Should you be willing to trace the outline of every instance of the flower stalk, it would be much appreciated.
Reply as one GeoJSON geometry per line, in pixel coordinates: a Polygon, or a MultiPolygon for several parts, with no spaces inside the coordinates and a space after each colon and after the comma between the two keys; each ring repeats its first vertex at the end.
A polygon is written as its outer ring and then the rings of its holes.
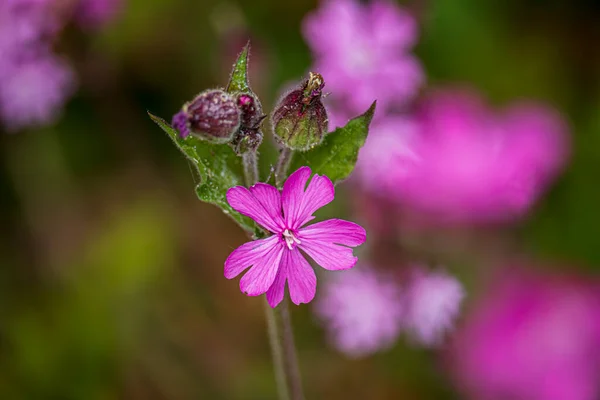
{"type": "Polygon", "coordinates": [[[258,159],[256,151],[250,151],[243,154],[242,157],[244,169],[244,175],[246,186],[251,186],[258,182],[259,178],[258,173],[258,159]]]}
{"type": "Polygon", "coordinates": [[[350,221],[335,218],[308,225],[316,211],[334,200],[335,193],[334,182],[346,177],[354,166],[358,149],[363,145],[374,109],[351,121],[352,126],[341,128],[338,141],[323,143],[323,137],[328,131],[327,113],[321,101],[324,82],[321,75],[313,73],[297,88],[283,97],[271,115],[273,133],[281,149],[275,172],[275,186],[259,181],[257,151],[263,139],[261,125],[267,115],[263,114],[261,103],[249,86],[247,74],[249,45],[240,54],[235,64],[226,90],[212,89],[201,93],[191,102],[186,103],[174,117],[171,124],[151,114],[151,118],[168,134],[180,151],[190,160],[202,179],[197,188],[198,197],[204,201],[218,205],[250,235],[252,240],[236,248],[224,261],[224,277],[231,280],[244,273],[240,280],[240,290],[248,296],[266,295],[266,316],[280,400],[304,400],[288,305],[290,301],[296,305],[309,303],[315,298],[317,276],[308,258],[324,269],[337,271],[353,268],[357,261],[352,248],[364,244],[367,232],[361,226],[350,221]],[[245,185],[230,186],[231,179],[237,180],[237,166],[230,163],[231,150],[242,161],[245,185]],[[288,177],[288,172],[294,151],[306,152],[303,158],[307,165],[300,167],[288,177]],[[314,175],[309,166],[324,156],[327,160],[314,175]],[[308,150],[325,145],[324,151],[314,153],[308,150]],[[343,159],[334,151],[340,147],[344,148],[343,159]],[[335,167],[342,162],[345,172],[339,173],[335,167]],[[227,204],[222,203],[223,195],[227,204]]]}
{"type": "Polygon", "coordinates": [[[278,160],[275,171],[275,178],[276,186],[280,189],[286,177],[287,173],[292,157],[293,153],[292,149],[286,147],[282,147],[280,151],[279,159],[278,160]]]}
{"type": "Polygon", "coordinates": [[[281,399],[300,400],[304,399],[300,374],[298,364],[290,316],[287,296],[283,300],[274,310],[266,302],[267,314],[267,319],[272,347],[275,357],[275,350],[272,343],[277,342],[279,346],[280,360],[276,361],[282,364],[282,371],[277,372],[278,375],[282,375],[285,387],[284,392],[280,391],[280,395],[281,399]],[[277,335],[277,338],[272,336],[277,335]]]}
{"type": "MultiPolygon", "coordinates": [[[[299,370],[287,298],[285,295],[283,300],[275,309],[270,306],[266,298],[264,302],[268,333],[274,366],[278,394],[279,400],[303,400],[304,398],[299,370]]],[[[251,186],[258,182],[257,155],[255,151],[249,151],[243,155],[244,173],[246,185],[251,186]]],[[[283,148],[278,161],[275,177],[278,188],[284,180],[292,153],[290,149],[283,148]]]]}

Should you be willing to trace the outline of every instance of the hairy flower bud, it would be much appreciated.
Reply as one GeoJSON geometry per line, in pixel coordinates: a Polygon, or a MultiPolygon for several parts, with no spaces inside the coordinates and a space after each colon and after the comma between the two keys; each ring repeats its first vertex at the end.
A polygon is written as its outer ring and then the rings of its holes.
{"type": "Polygon", "coordinates": [[[321,75],[316,73],[310,73],[309,78],[297,89],[290,92],[280,100],[272,116],[272,124],[275,136],[281,145],[293,150],[302,151],[309,150],[321,142],[328,129],[328,120],[326,111],[321,101],[323,87],[325,83],[321,75]]]}
{"type": "Polygon", "coordinates": [[[173,116],[171,125],[178,131],[181,138],[185,139],[190,133],[187,114],[182,110],[177,113],[173,116]]]}
{"type": "Polygon", "coordinates": [[[176,118],[174,118],[174,125],[179,131],[182,137],[184,137],[191,133],[201,138],[214,143],[226,143],[231,141],[240,126],[241,120],[241,112],[237,105],[235,97],[221,90],[209,90],[200,94],[192,101],[183,106],[182,113],[176,114],[176,118]],[[181,116],[185,114],[185,119],[181,116]]]}
{"type": "Polygon", "coordinates": [[[231,143],[230,143],[234,150],[237,155],[241,155],[248,152],[252,151],[256,151],[262,142],[263,138],[263,134],[259,128],[240,128],[231,143]]]}
{"type": "Polygon", "coordinates": [[[240,155],[250,151],[256,151],[262,142],[263,135],[260,130],[260,126],[265,117],[262,111],[262,107],[257,97],[251,93],[241,93],[237,95],[236,103],[241,113],[241,124],[232,141],[231,144],[236,154],[240,155]]]}
{"type": "Polygon", "coordinates": [[[262,107],[257,97],[252,94],[248,93],[242,93],[237,96],[236,103],[241,113],[241,126],[251,128],[255,127],[261,123],[265,116],[262,113],[262,107]]]}

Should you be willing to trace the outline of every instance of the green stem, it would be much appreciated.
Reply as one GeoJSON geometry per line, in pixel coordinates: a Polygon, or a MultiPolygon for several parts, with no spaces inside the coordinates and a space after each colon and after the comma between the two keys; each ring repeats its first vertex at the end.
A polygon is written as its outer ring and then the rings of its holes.
{"type": "MultiPolygon", "coordinates": [[[[265,299],[265,312],[267,321],[268,333],[273,359],[279,399],[284,400],[304,400],[298,365],[288,305],[287,295],[283,300],[278,307],[272,308],[265,299]]],[[[257,156],[255,152],[250,152],[243,155],[245,179],[247,187],[255,184],[258,180],[257,156]]],[[[289,149],[282,149],[275,174],[277,186],[280,187],[285,177],[292,153],[289,149]]]]}
{"type": "Polygon", "coordinates": [[[276,315],[280,321],[280,327],[282,331],[283,345],[285,368],[285,374],[287,386],[290,388],[292,400],[303,400],[304,398],[301,379],[295,345],[290,313],[288,305],[289,305],[288,297],[287,294],[277,308],[274,310],[276,315]]]}
{"type": "Polygon", "coordinates": [[[284,300],[275,308],[271,308],[265,301],[268,327],[273,357],[276,368],[276,375],[280,400],[304,400],[301,380],[296,353],[287,296],[284,296],[284,300]]]}
{"type": "Polygon", "coordinates": [[[245,152],[242,156],[244,168],[244,173],[246,186],[251,186],[258,182],[259,178],[258,172],[257,153],[253,151],[249,152],[245,152]]]}
{"type": "Polygon", "coordinates": [[[290,396],[291,388],[288,383],[289,381],[286,376],[285,370],[286,370],[285,366],[282,334],[283,330],[280,326],[281,324],[281,318],[279,318],[278,313],[268,303],[265,298],[264,304],[270,344],[274,366],[278,394],[279,400],[289,400],[290,396]]]}
{"type": "Polygon", "coordinates": [[[275,171],[275,178],[276,184],[280,189],[286,177],[289,166],[292,158],[293,152],[290,148],[283,147],[280,152],[280,154],[277,165],[275,171]]]}

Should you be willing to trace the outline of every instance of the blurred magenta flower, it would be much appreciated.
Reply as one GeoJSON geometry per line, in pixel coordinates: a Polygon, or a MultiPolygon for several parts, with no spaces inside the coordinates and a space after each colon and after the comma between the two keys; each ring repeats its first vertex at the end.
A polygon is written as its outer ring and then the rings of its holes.
{"type": "Polygon", "coordinates": [[[490,110],[479,96],[472,93],[450,90],[435,92],[423,105],[413,122],[392,121],[380,123],[380,129],[373,129],[359,160],[359,177],[366,187],[395,199],[412,210],[420,211],[440,222],[493,222],[514,219],[525,214],[564,167],[568,152],[568,130],[562,118],[550,108],[534,103],[515,103],[498,115],[490,110]],[[398,124],[395,133],[391,124],[398,124]]]}
{"type": "MultiPolygon", "coordinates": [[[[314,55],[313,69],[323,75],[332,94],[333,102],[351,117],[366,110],[373,101],[377,98],[379,110],[383,111],[391,107],[404,104],[415,95],[425,76],[419,62],[409,52],[417,39],[417,28],[414,18],[391,1],[379,0],[364,4],[356,0],[324,0],[318,10],[306,16],[303,25],[303,33],[314,55]]],[[[336,128],[335,121],[329,128],[336,128]]]]}
{"type": "Polygon", "coordinates": [[[600,394],[600,303],[598,282],[593,283],[582,278],[529,272],[505,271],[501,280],[493,281],[467,317],[464,326],[458,331],[451,354],[449,367],[456,377],[459,385],[473,400],[502,400],[506,399],[523,400],[596,400],[600,394]]]}
{"type": "Polygon", "coordinates": [[[307,167],[302,167],[288,177],[281,192],[276,187],[259,182],[248,189],[241,186],[230,188],[227,193],[227,202],[237,211],[253,219],[273,235],[265,239],[248,242],[232,252],[225,262],[225,278],[232,279],[251,266],[249,271],[240,279],[240,290],[250,296],[256,296],[266,293],[268,302],[272,307],[276,307],[284,297],[285,284],[287,279],[291,299],[295,304],[308,303],[314,298],[316,287],[316,275],[300,250],[307,254],[318,264],[328,270],[342,270],[351,268],[358,262],[351,248],[366,242],[366,230],[354,223],[338,219],[331,219],[302,228],[304,224],[314,219],[313,212],[334,200],[334,186],[328,177],[315,175],[307,186],[312,171],[307,167]]]}
{"type": "Polygon", "coordinates": [[[75,75],[68,63],[52,54],[48,53],[25,60],[5,68],[0,76],[0,117],[4,122],[6,127],[12,131],[31,126],[45,125],[53,122],[58,119],[65,101],[73,94],[75,87],[75,75]]]}
{"type": "Polygon", "coordinates": [[[112,19],[122,0],[80,0],[71,2],[56,0],[2,0],[0,4],[0,119],[5,127],[12,131],[49,124],[57,120],[65,103],[75,91],[76,79],[74,71],[66,61],[54,54],[51,50],[63,27],[70,22],[70,18],[74,15],[82,21],[95,26],[108,18],[112,19]]]}
{"type": "Polygon", "coordinates": [[[444,334],[452,329],[456,318],[460,310],[460,306],[465,294],[462,284],[455,278],[442,270],[429,271],[422,267],[415,267],[404,294],[405,300],[405,325],[409,335],[414,341],[426,346],[440,345],[444,334]]]}
{"type": "Polygon", "coordinates": [[[366,264],[359,268],[339,274],[326,281],[320,296],[315,306],[315,312],[324,323],[334,347],[352,357],[361,357],[391,347],[396,341],[402,329],[403,315],[402,299],[400,286],[389,276],[384,273],[376,271],[366,264]]]}
{"type": "Polygon", "coordinates": [[[326,107],[326,110],[328,118],[328,124],[330,133],[336,129],[336,128],[345,126],[352,117],[350,113],[342,108],[332,103],[330,95],[329,97],[325,97],[323,102],[326,107]]]}
{"type": "Polygon", "coordinates": [[[49,124],[57,119],[64,103],[73,93],[75,85],[74,73],[67,63],[53,54],[50,49],[54,37],[60,29],[62,22],[61,17],[64,5],[52,0],[11,0],[0,3],[0,118],[8,130],[16,130],[27,127],[49,124]]]}
{"type": "Polygon", "coordinates": [[[363,187],[372,193],[396,194],[400,181],[411,171],[412,165],[419,160],[413,149],[418,127],[416,122],[407,117],[395,116],[390,116],[374,121],[365,145],[360,152],[355,175],[363,187]]]}
{"type": "Polygon", "coordinates": [[[24,55],[29,55],[38,51],[40,46],[46,50],[44,39],[55,33],[59,25],[58,15],[52,7],[53,0],[5,0],[0,3],[0,76],[6,66],[10,66],[14,61],[24,55]]]}

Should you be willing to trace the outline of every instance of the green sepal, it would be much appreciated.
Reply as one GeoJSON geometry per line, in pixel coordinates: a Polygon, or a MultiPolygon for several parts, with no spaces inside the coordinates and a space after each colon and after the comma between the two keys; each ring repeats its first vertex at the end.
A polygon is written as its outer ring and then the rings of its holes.
{"type": "Polygon", "coordinates": [[[230,93],[239,92],[250,93],[252,92],[249,85],[248,74],[248,65],[250,46],[250,41],[244,47],[235,62],[226,89],[226,91],[230,93]]]}
{"type": "Polygon", "coordinates": [[[252,219],[242,215],[233,209],[228,203],[226,199],[227,190],[232,187],[243,185],[243,170],[242,159],[235,154],[231,147],[225,144],[213,144],[199,139],[191,135],[182,139],[174,128],[164,120],[148,112],[150,117],[171,139],[176,146],[190,162],[200,180],[195,189],[198,197],[202,201],[217,205],[224,213],[228,215],[249,233],[255,233],[259,229],[252,219]]]}
{"type": "Polygon", "coordinates": [[[336,184],[348,177],[353,170],[357,161],[359,150],[364,144],[368,135],[369,127],[375,112],[376,102],[374,102],[364,114],[350,120],[344,127],[338,128],[334,131],[326,135],[322,143],[318,146],[304,153],[294,152],[288,174],[292,173],[302,166],[306,166],[310,167],[313,173],[328,176],[334,184],[336,184]]]}

